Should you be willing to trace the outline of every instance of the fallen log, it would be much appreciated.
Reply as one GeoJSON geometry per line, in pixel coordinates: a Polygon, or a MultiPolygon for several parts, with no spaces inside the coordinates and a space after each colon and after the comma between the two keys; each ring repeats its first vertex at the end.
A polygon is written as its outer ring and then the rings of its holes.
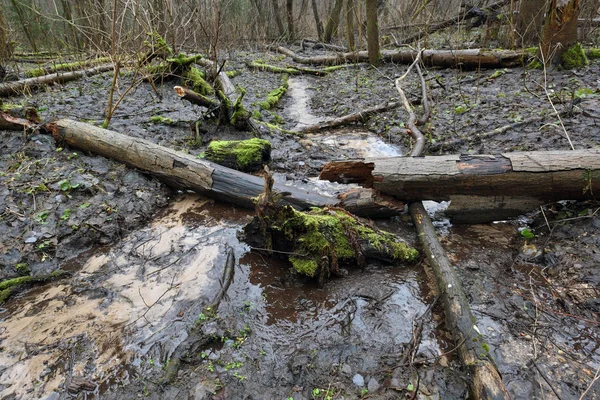
{"type": "MultiPolygon", "coordinates": [[[[494,363],[490,350],[477,326],[459,279],[438,238],[434,226],[421,201],[416,201],[409,204],[409,211],[430,266],[434,273],[438,292],[444,306],[444,314],[446,326],[451,333],[456,345],[461,362],[471,375],[469,385],[471,394],[475,400],[509,400],[510,396],[494,363]]],[[[417,127],[417,118],[407,101],[401,83],[412,67],[416,65],[424,92],[425,84],[422,73],[418,66],[418,57],[405,74],[395,80],[395,85],[402,99],[404,108],[409,115],[408,126],[410,130],[410,134],[415,143],[411,152],[411,160],[422,155],[425,138],[417,127]]],[[[426,114],[419,120],[419,124],[424,124],[429,117],[428,107],[424,107],[426,114]]],[[[429,101],[424,94],[423,102],[429,101]]]]}
{"type": "Polygon", "coordinates": [[[212,141],[208,146],[205,152],[204,158],[215,163],[240,171],[246,172],[259,170],[265,164],[270,160],[271,148],[271,143],[267,140],[256,138],[245,140],[221,141],[212,141]]]}
{"type": "MultiPolygon", "coordinates": [[[[464,50],[423,50],[421,58],[423,63],[429,66],[448,67],[460,66],[464,68],[489,68],[512,67],[523,65],[526,52],[509,50],[466,49],[464,50]]],[[[310,57],[303,57],[284,47],[280,46],[271,49],[288,56],[298,63],[302,64],[323,65],[336,65],[348,63],[368,62],[368,55],[367,51],[352,52],[310,57]]],[[[419,51],[410,49],[403,49],[399,50],[381,50],[381,61],[388,62],[411,64],[417,56],[419,51]]]]}
{"type": "Polygon", "coordinates": [[[380,113],[396,108],[400,104],[399,102],[387,101],[360,111],[345,115],[341,117],[322,122],[297,129],[298,132],[309,133],[330,129],[358,122],[364,122],[374,115],[380,113]]]}
{"type": "Polygon", "coordinates": [[[219,108],[221,104],[215,100],[202,95],[190,89],[184,88],[180,86],[175,86],[174,89],[176,93],[182,100],[186,100],[194,104],[202,106],[210,110],[215,110],[219,108]]]}
{"type": "Polygon", "coordinates": [[[405,201],[428,200],[451,200],[453,195],[501,196],[520,196],[534,198],[545,201],[568,199],[575,200],[592,199],[594,191],[600,193],[600,148],[570,151],[549,151],[505,153],[496,155],[451,155],[443,156],[375,158],[362,160],[329,162],[323,168],[319,178],[342,183],[356,183],[370,187],[405,201]]]}
{"type": "MultiPolygon", "coordinates": [[[[189,189],[212,198],[241,206],[247,208],[254,209],[254,199],[263,192],[263,180],[259,177],[247,174],[157,145],[149,141],[132,137],[84,123],[66,119],[62,119],[45,125],[58,143],[94,153],[138,168],[156,177],[168,185],[177,189],[189,189]]],[[[278,193],[291,192],[282,202],[301,210],[313,207],[337,206],[341,201],[334,197],[320,195],[276,182],[273,190],[278,193]]],[[[349,202],[351,207],[345,209],[356,215],[369,216],[374,209],[381,216],[398,215],[404,208],[403,202],[387,199],[379,204],[380,198],[373,194],[370,198],[367,192],[360,201],[349,202]]]]}
{"type": "Polygon", "coordinates": [[[94,68],[83,70],[64,73],[57,73],[11,82],[4,83],[0,84],[0,96],[8,96],[21,94],[28,90],[33,90],[52,83],[64,83],[78,79],[86,76],[90,76],[106,72],[113,69],[113,64],[106,64],[94,68]]]}
{"type": "Polygon", "coordinates": [[[29,78],[35,77],[39,77],[45,75],[53,73],[64,72],[69,72],[79,70],[100,64],[105,64],[110,62],[110,58],[106,57],[91,59],[87,60],[71,62],[56,63],[52,65],[42,66],[29,70],[25,72],[25,76],[29,78]]]}

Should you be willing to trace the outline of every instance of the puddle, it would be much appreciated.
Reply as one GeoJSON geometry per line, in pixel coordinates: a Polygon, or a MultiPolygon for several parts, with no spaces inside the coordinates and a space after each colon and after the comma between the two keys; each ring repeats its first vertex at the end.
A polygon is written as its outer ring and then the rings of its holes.
{"type": "Polygon", "coordinates": [[[238,252],[245,251],[234,235],[247,214],[228,207],[215,206],[210,200],[190,195],[181,197],[170,209],[150,225],[124,238],[121,242],[90,257],[71,280],[39,288],[9,301],[5,310],[0,315],[2,319],[0,363],[0,393],[4,396],[12,395],[18,398],[40,398],[52,392],[59,392],[69,377],[84,377],[92,382],[101,383],[109,380],[116,384],[126,384],[129,378],[128,368],[159,367],[168,360],[173,351],[187,336],[187,328],[193,324],[203,306],[212,300],[220,287],[220,278],[225,259],[224,245],[235,246],[238,252]]]}
{"type": "Polygon", "coordinates": [[[313,114],[310,106],[310,102],[312,95],[309,88],[309,83],[307,80],[299,78],[289,78],[288,83],[288,89],[285,95],[289,98],[285,108],[285,115],[286,119],[294,121],[298,124],[293,129],[293,130],[318,123],[323,119],[313,114]]]}
{"type": "Polygon", "coordinates": [[[311,141],[331,148],[335,150],[335,156],[338,159],[351,158],[367,158],[388,157],[403,156],[400,150],[395,146],[385,142],[384,139],[370,132],[356,131],[350,131],[327,136],[319,135],[308,135],[311,141]]]}

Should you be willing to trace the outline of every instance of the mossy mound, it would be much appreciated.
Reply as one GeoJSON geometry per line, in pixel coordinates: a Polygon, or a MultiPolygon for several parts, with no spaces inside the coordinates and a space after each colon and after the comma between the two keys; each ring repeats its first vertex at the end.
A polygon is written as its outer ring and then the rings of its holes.
{"type": "Polygon", "coordinates": [[[251,230],[253,225],[267,226],[258,230],[271,235],[264,241],[272,246],[273,250],[291,252],[289,259],[295,271],[303,275],[318,279],[321,283],[333,273],[338,273],[340,264],[364,266],[367,259],[375,259],[388,262],[414,262],[419,254],[417,250],[409,246],[392,234],[374,229],[362,223],[359,219],[342,209],[332,208],[319,209],[315,208],[308,212],[298,211],[289,206],[277,207],[275,213],[262,213],[262,219],[257,216],[253,222],[245,227],[246,237],[257,234],[251,230]]]}
{"type": "Polygon", "coordinates": [[[576,43],[565,51],[561,56],[561,63],[562,67],[566,69],[570,69],[581,68],[589,65],[589,61],[583,48],[580,43],[576,43]]]}
{"type": "Polygon", "coordinates": [[[269,93],[266,99],[258,104],[261,108],[265,110],[269,110],[276,106],[280,100],[283,95],[287,92],[289,86],[288,81],[288,76],[284,74],[284,80],[283,84],[274,90],[269,93]]]}
{"type": "Polygon", "coordinates": [[[263,139],[254,138],[247,140],[223,141],[212,141],[206,150],[204,157],[209,160],[224,166],[246,172],[260,169],[264,163],[269,162],[271,151],[271,143],[263,139]]]}

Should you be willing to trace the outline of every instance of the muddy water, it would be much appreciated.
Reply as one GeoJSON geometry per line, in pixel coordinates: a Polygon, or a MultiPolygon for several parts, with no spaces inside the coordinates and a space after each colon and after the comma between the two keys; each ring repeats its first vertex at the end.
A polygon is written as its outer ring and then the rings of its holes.
{"type": "Polygon", "coordinates": [[[310,108],[310,101],[312,97],[312,93],[309,88],[310,84],[306,79],[300,78],[290,78],[288,81],[288,89],[286,96],[290,99],[286,103],[286,110],[285,114],[288,119],[298,122],[294,129],[296,129],[315,124],[321,121],[322,119],[313,114],[310,108]]]}
{"type": "MultiPolygon", "coordinates": [[[[38,288],[8,302],[0,315],[2,319],[0,363],[0,394],[17,398],[43,398],[64,392],[74,378],[82,378],[96,388],[87,394],[92,398],[123,393],[123,386],[163,371],[177,347],[185,341],[205,307],[219,290],[226,246],[233,248],[237,261],[235,279],[219,309],[218,324],[229,332],[250,331],[238,347],[226,346],[206,350],[214,358],[225,391],[235,398],[242,393],[260,393],[262,387],[280,380],[291,386],[271,390],[273,396],[284,396],[295,382],[305,380],[297,375],[308,358],[314,365],[308,373],[316,387],[325,385],[333,362],[344,368],[348,393],[360,392],[361,387],[351,383],[354,375],[381,380],[380,367],[387,362],[392,362],[412,333],[411,321],[427,309],[428,289],[420,284],[423,279],[421,270],[371,265],[362,271],[350,270],[347,277],[337,279],[320,288],[291,274],[286,261],[253,253],[236,239],[236,233],[247,220],[248,213],[195,196],[187,195],[179,198],[148,226],[131,234],[114,246],[96,251],[86,260],[75,260],[67,265],[74,273],[73,279],[38,288]],[[250,362],[231,371],[222,368],[228,361],[241,359],[241,354],[256,356],[255,364],[265,373],[260,377],[239,387],[239,376],[249,376],[254,368],[250,362]]],[[[440,352],[432,326],[427,326],[423,351],[436,356],[440,352]]],[[[193,377],[177,390],[194,392],[203,379],[193,377]]]]}

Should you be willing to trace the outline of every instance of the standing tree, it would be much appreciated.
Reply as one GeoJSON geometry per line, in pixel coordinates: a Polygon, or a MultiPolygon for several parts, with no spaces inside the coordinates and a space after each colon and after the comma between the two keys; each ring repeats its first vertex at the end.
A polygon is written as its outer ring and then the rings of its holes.
{"type": "Polygon", "coordinates": [[[282,36],[285,34],[285,29],[282,22],[280,13],[279,8],[278,0],[272,0],[272,3],[273,15],[279,31],[279,35],[282,36]]]}
{"type": "Polygon", "coordinates": [[[537,46],[540,40],[544,16],[544,12],[547,0],[521,0],[516,23],[516,29],[520,39],[520,43],[517,43],[517,46],[537,46]]]}
{"type": "Polygon", "coordinates": [[[378,0],[366,0],[367,35],[367,42],[369,61],[370,65],[375,65],[379,62],[381,57],[379,45],[378,18],[378,0]]]}
{"type": "Polygon", "coordinates": [[[577,31],[579,11],[580,4],[579,0],[550,0],[543,29],[541,44],[541,52],[545,63],[551,62],[555,64],[560,64],[563,60],[563,54],[572,46],[577,42],[577,31]]]}
{"type": "Polygon", "coordinates": [[[323,40],[326,43],[330,43],[338,28],[340,20],[340,16],[343,4],[343,0],[335,0],[334,6],[328,19],[325,29],[323,40]]]}
{"type": "Polygon", "coordinates": [[[286,9],[288,28],[288,35],[287,35],[289,40],[293,40],[295,37],[294,19],[293,14],[293,0],[286,0],[286,9]]]}
{"type": "Polygon", "coordinates": [[[316,0],[312,0],[312,5],[313,13],[317,30],[318,39],[323,42],[323,27],[319,17],[317,5],[316,0]]]}
{"type": "Polygon", "coordinates": [[[346,0],[345,4],[346,22],[346,27],[347,45],[349,51],[355,51],[354,28],[354,0],[346,0]]]}

